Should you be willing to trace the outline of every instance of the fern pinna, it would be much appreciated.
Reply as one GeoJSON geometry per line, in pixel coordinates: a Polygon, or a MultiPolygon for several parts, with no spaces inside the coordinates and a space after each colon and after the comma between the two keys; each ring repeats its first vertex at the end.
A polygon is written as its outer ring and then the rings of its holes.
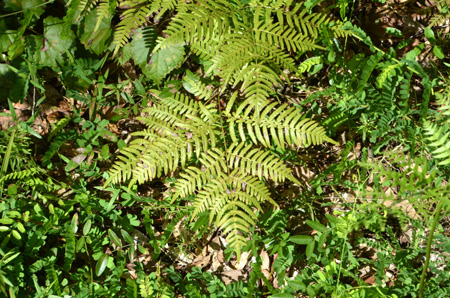
{"type": "MultiPolygon", "coordinates": [[[[303,119],[301,114],[295,108],[273,103],[262,110],[253,107],[244,101],[234,112],[231,104],[223,111],[218,110],[214,104],[204,104],[179,93],[173,94],[166,92],[166,97],[163,92],[153,106],[144,110],[147,116],[139,118],[148,128],[134,133],[135,139],[121,151],[122,155],[110,171],[106,184],[129,181],[130,185],[145,182],[175,172],[178,168],[182,169],[175,185],[175,196],[185,198],[195,195],[193,218],[203,212],[209,212],[210,221],[221,227],[227,236],[227,240],[239,256],[241,248],[246,243],[246,235],[257,220],[257,211],[262,209],[260,204],[267,202],[276,205],[264,180],[271,179],[281,183],[287,179],[299,183],[285,163],[266,148],[274,144],[282,148],[288,145],[304,146],[326,142],[336,143],[327,137],[323,128],[310,119],[303,119]],[[225,130],[230,131],[229,135],[223,134],[225,130]]],[[[238,97],[236,93],[231,97],[230,104],[238,97]]]]}

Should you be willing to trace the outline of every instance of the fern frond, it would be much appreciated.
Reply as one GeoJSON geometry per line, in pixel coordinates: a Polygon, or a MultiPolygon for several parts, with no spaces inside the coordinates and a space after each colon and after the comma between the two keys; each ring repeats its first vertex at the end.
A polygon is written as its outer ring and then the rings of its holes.
{"type": "Polygon", "coordinates": [[[133,29],[136,29],[143,25],[146,21],[146,17],[150,16],[152,13],[156,12],[156,9],[147,5],[147,0],[132,0],[130,1],[125,1],[121,3],[121,6],[130,6],[130,8],[124,11],[122,15],[122,20],[118,23],[117,29],[114,33],[114,38],[113,43],[115,46],[114,55],[116,55],[120,48],[124,46],[128,41],[133,29]]]}
{"type": "Polygon", "coordinates": [[[210,85],[209,87],[204,84],[199,80],[195,80],[187,76],[185,76],[183,80],[183,81],[189,85],[189,92],[193,94],[199,98],[197,99],[210,99],[213,91],[213,89],[210,85]]]}
{"type": "Polygon", "coordinates": [[[154,290],[149,277],[147,276],[145,276],[145,277],[139,280],[139,284],[140,294],[143,298],[148,298],[153,297],[154,291],[154,290]]]}
{"type": "Polygon", "coordinates": [[[449,120],[448,116],[450,116],[450,86],[447,85],[446,89],[442,92],[436,93],[436,97],[438,98],[437,103],[440,107],[439,109],[441,114],[444,116],[447,116],[447,121],[449,120]]]}
{"type": "Polygon", "coordinates": [[[378,63],[382,58],[384,54],[385,53],[376,53],[369,58],[364,65],[364,67],[361,74],[361,77],[358,83],[358,90],[361,91],[365,88],[368,80],[378,63]]]}
{"type": "Polygon", "coordinates": [[[428,142],[430,142],[429,146],[436,148],[432,152],[434,158],[440,160],[438,165],[446,165],[450,164],[450,132],[444,132],[443,128],[442,126],[438,127],[438,125],[427,121],[424,123],[425,135],[429,137],[427,137],[428,142]]]}
{"type": "Polygon", "coordinates": [[[377,87],[381,89],[383,86],[388,77],[395,75],[402,66],[401,64],[397,63],[393,64],[392,64],[383,69],[383,70],[379,76],[377,78],[377,87]]]}
{"type": "Polygon", "coordinates": [[[302,62],[298,68],[298,71],[301,73],[305,72],[309,72],[310,68],[318,64],[322,63],[322,57],[316,56],[317,57],[313,57],[309,58],[302,62]]]}
{"type": "Polygon", "coordinates": [[[15,180],[21,180],[26,178],[30,178],[32,177],[36,174],[40,172],[42,172],[39,168],[35,168],[33,167],[28,169],[19,171],[17,172],[13,172],[4,176],[0,179],[0,184],[8,180],[14,179],[15,180]]]}
{"type": "Polygon", "coordinates": [[[47,140],[50,141],[51,141],[52,138],[60,132],[61,132],[62,129],[67,126],[71,119],[71,118],[67,116],[59,120],[53,128],[53,129],[50,133],[47,140]]]}
{"type": "MultiPolygon", "coordinates": [[[[78,7],[77,9],[79,13],[78,18],[81,16],[83,16],[89,13],[100,0],[81,0],[79,3],[78,7]]],[[[76,19],[75,22],[79,20],[77,19],[76,19]]]]}
{"type": "Polygon", "coordinates": [[[96,32],[98,29],[101,23],[104,18],[109,18],[110,14],[110,7],[114,7],[114,9],[117,5],[117,1],[115,0],[101,0],[101,1],[97,8],[97,19],[96,24],[94,28],[94,32],[96,32]]]}

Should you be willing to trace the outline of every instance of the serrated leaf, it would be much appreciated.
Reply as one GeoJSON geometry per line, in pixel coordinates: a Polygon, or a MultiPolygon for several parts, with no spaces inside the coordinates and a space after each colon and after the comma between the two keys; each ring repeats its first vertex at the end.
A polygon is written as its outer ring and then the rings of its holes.
{"type": "Polygon", "coordinates": [[[97,262],[95,270],[96,275],[99,276],[105,271],[106,267],[107,264],[109,259],[109,255],[105,254],[103,254],[97,262]]]}
{"type": "Polygon", "coordinates": [[[289,238],[289,241],[294,243],[296,244],[303,245],[307,245],[313,241],[313,238],[311,236],[303,235],[297,235],[289,238]]]}
{"type": "Polygon", "coordinates": [[[62,37],[62,32],[64,29],[64,22],[58,18],[49,16],[44,21],[44,36],[30,35],[26,36],[26,44],[31,50],[32,56],[32,60],[42,66],[46,66],[58,69],[59,66],[64,65],[66,61],[73,57],[75,50],[75,34],[71,31],[64,37],[62,37]]]}
{"type": "Polygon", "coordinates": [[[143,28],[139,28],[133,36],[132,40],[130,44],[130,50],[131,56],[134,60],[134,64],[140,66],[142,70],[143,69],[145,68],[149,60],[151,52],[152,52],[153,48],[150,48],[149,45],[148,41],[145,39],[144,34],[144,30],[143,28]]]}
{"type": "Polygon", "coordinates": [[[152,55],[151,61],[151,65],[143,69],[144,74],[146,74],[149,78],[158,83],[167,75],[174,69],[179,66],[182,62],[184,58],[185,53],[184,49],[184,45],[174,45],[165,49],[160,49],[152,55]]]}

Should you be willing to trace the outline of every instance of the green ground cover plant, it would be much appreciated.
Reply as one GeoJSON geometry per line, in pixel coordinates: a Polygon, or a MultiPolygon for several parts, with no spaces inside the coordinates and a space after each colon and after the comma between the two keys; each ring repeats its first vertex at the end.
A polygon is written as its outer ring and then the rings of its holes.
{"type": "Polygon", "coordinates": [[[445,297],[450,295],[449,168],[450,162],[449,1],[365,1],[217,0],[211,1],[145,0],[5,0],[0,7],[0,297],[418,297],[445,297]]]}

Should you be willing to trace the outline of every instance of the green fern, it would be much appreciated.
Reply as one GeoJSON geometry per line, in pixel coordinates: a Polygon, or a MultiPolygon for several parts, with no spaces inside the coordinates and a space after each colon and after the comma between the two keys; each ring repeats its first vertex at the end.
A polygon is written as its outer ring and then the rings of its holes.
{"type": "Polygon", "coordinates": [[[144,298],[147,298],[154,297],[154,290],[150,280],[148,276],[145,276],[145,277],[139,280],[139,291],[140,295],[144,298]]]}
{"type": "Polygon", "coordinates": [[[444,128],[443,126],[439,126],[428,121],[424,123],[425,134],[429,143],[429,147],[436,148],[432,152],[434,158],[439,160],[439,165],[446,165],[450,164],[450,132],[445,132],[444,128]]]}
{"type": "Polygon", "coordinates": [[[246,236],[257,219],[256,209],[262,211],[261,204],[267,202],[277,206],[263,180],[270,179],[281,183],[287,179],[300,184],[283,161],[264,148],[277,145],[283,148],[328,142],[336,143],[325,135],[325,130],[311,119],[302,119],[302,115],[294,108],[273,103],[262,110],[244,101],[233,113],[233,104],[237,99],[237,93],[233,93],[226,111],[218,111],[213,103],[206,105],[180,94],[158,99],[152,107],[144,110],[146,117],[139,118],[148,128],[142,131],[133,133],[134,139],[121,151],[122,155],[110,171],[105,185],[127,181],[130,186],[136,183],[142,183],[174,172],[181,168],[182,170],[175,184],[175,198],[195,196],[192,219],[201,213],[208,212],[211,220],[227,234],[227,240],[239,256],[241,248],[246,242],[246,236]],[[224,125],[230,130],[230,136],[223,135],[224,125]]]}
{"type": "Polygon", "coordinates": [[[53,128],[53,129],[50,133],[47,140],[50,141],[52,140],[54,136],[60,133],[63,128],[65,128],[70,121],[71,119],[72,118],[67,116],[59,120],[53,128]]]}

